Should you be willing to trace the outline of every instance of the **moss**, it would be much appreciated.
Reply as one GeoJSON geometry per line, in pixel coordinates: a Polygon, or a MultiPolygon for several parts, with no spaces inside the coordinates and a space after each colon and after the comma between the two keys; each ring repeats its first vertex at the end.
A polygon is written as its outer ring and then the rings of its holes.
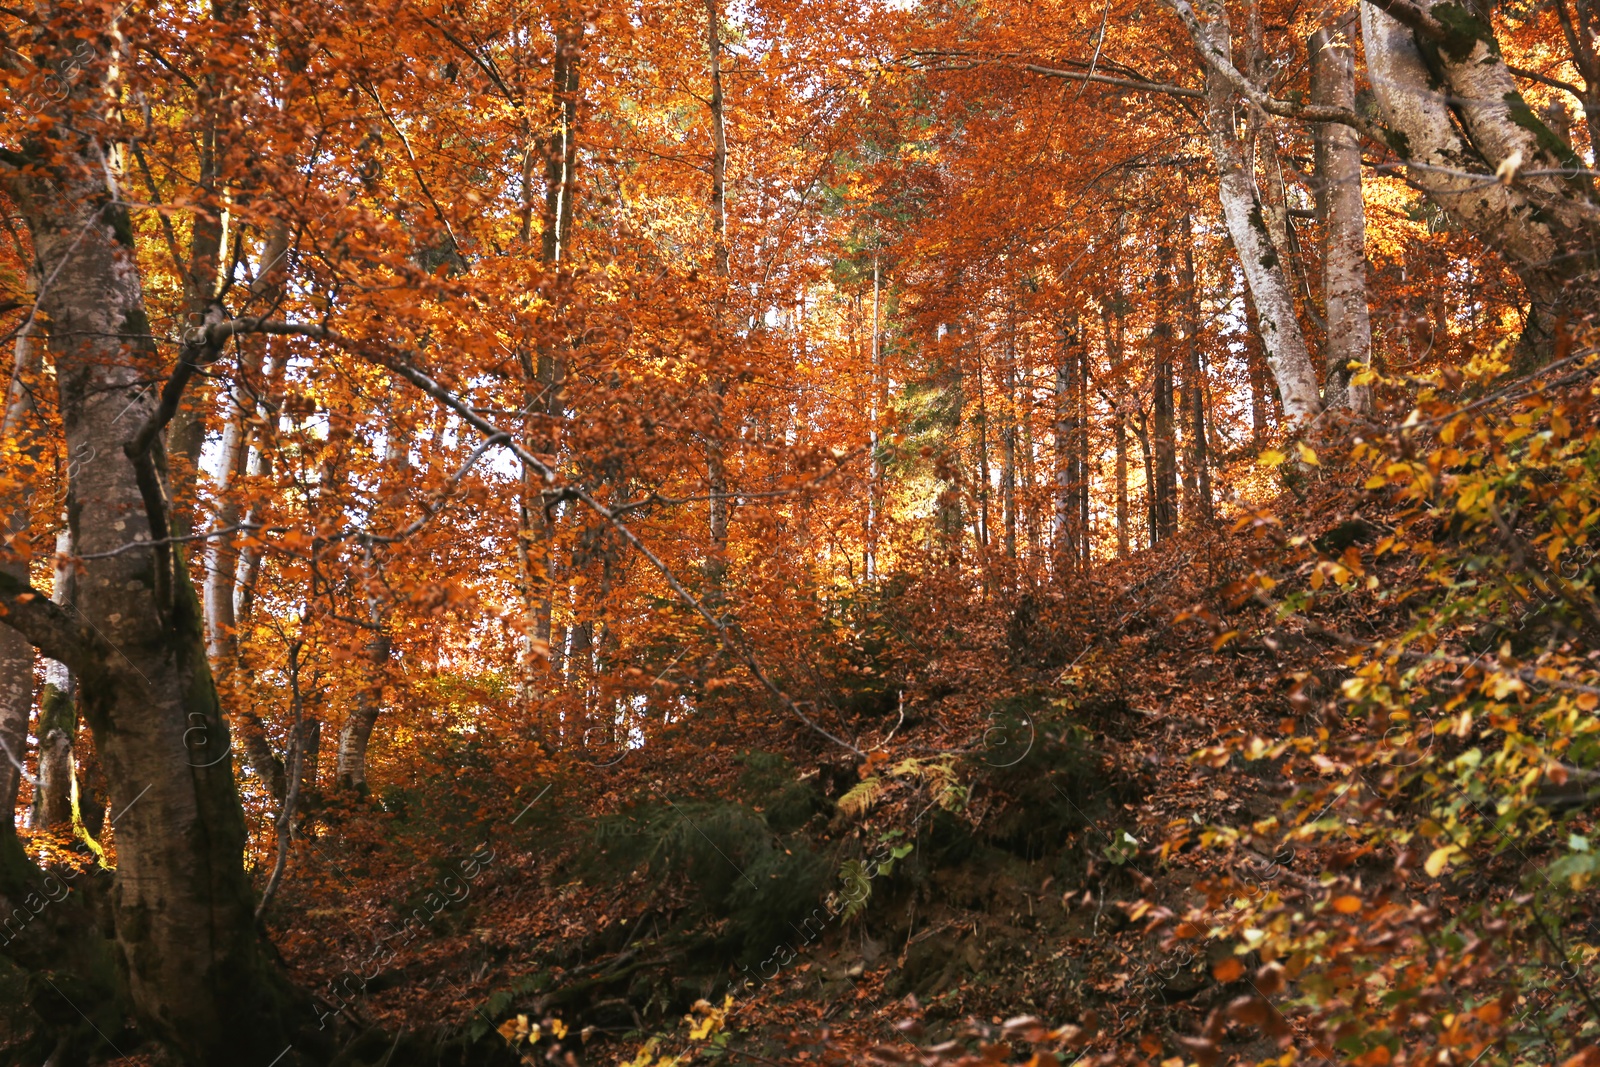
{"type": "Polygon", "coordinates": [[[147,314],[141,302],[136,302],[125,313],[120,332],[122,337],[127,339],[135,352],[142,352],[151,350],[153,346],[152,332],[147,314]]]}
{"type": "MultiPolygon", "coordinates": [[[[1581,171],[1586,166],[1560,137],[1535,115],[1520,93],[1514,91],[1504,94],[1503,98],[1514,123],[1534,134],[1540,147],[1560,162],[1562,166],[1581,171]]],[[[1581,186],[1577,175],[1566,177],[1569,184],[1581,186]]]]}
{"type": "Polygon", "coordinates": [[[1267,249],[1260,261],[1263,268],[1270,270],[1277,266],[1279,262],[1259,203],[1253,203],[1251,209],[1249,219],[1252,227],[1264,238],[1267,249]]]}
{"type": "Polygon", "coordinates": [[[1443,28],[1445,32],[1438,45],[1439,51],[1456,62],[1463,62],[1481,42],[1488,47],[1492,55],[1499,55],[1499,46],[1490,23],[1461,4],[1445,3],[1432,7],[1430,14],[1443,28]]]}
{"type": "Polygon", "coordinates": [[[106,220],[111,226],[115,236],[119,243],[131,250],[135,245],[135,237],[131,222],[131,216],[126,206],[119,203],[111,203],[105,209],[106,220]]]}

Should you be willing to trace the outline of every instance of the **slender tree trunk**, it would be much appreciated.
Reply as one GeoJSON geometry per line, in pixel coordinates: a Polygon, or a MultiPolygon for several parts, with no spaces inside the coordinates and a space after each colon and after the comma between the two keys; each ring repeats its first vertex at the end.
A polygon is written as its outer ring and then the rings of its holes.
{"type": "MultiPolygon", "coordinates": [[[[721,335],[723,305],[730,275],[730,257],[726,229],[726,187],[727,145],[721,65],[720,0],[706,0],[707,33],[710,85],[709,107],[713,142],[711,165],[712,188],[710,203],[713,233],[715,275],[720,288],[713,306],[714,330],[721,335]]],[[[711,431],[707,438],[708,533],[709,543],[705,569],[710,595],[716,603],[722,600],[727,570],[727,546],[729,521],[728,481],[722,435],[727,383],[720,375],[713,375],[709,388],[714,409],[711,431]]]]}
{"type": "MultiPolygon", "coordinates": [[[[219,691],[229,693],[228,679],[237,663],[237,647],[235,601],[239,568],[238,536],[230,531],[239,525],[242,511],[236,483],[245,473],[249,455],[250,419],[255,416],[268,339],[255,335],[240,339],[239,385],[230,393],[230,410],[225,423],[217,465],[216,493],[219,499],[213,534],[207,552],[204,592],[208,651],[219,680],[219,691]]],[[[250,292],[255,303],[274,308],[282,299],[289,231],[287,224],[277,223],[269,233],[262,250],[261,265],[250,292]]]]}
{"type": "Polygon", "coordinates": [[[989,422],[987,398],[985,388],[981,338],[975,349],[978,404],[977,477],[979,509],[978,513],[977,536],[979,544],[986,549],[990,543],[990,509],[991,481],[989,447],[989,422]]]}
{"type": "MultiPolygon", "coordinates": [[[[1207,116],[1212,152],[1219,173],[1219,192],[1224,219],[1256,305],[1267,362],[1277,382],[1287,416],[1307,419],[1322,410],[1316,372],[1296,315],[1294,299],[1282,262],[1269,232],[1260,193],[1246,164],[1234,121],[1233,93],[1224,78],[1206,65],[1205,70],[1207,116]]],[[[1209,41],[1195,41],[1197,48],[1207,44],[1224,58],[1232,55],[1232,43],[1224,0],[1201,0],[1207,20],[1202,29],[1209,41]]]]}
{"type": "MultiPolygon", "coordinates": [[[[390,634],[381,630],[366,644],[364,669],[367,676],[356,695],[356,703],[349,713],[340,734],[337,758],[336,779],[339,788],[365,796],[368,790],[367,773],[367,753],[374,726],[382,708],[383,689],[392,647],[390,634]]],[[[375,626],[386,627],[385,613],[374,603],[370,608],[375,626]]]]}
{"type": "MultiPolygon", "coordinates": [[[[288,355],[284,350],[274,354],[269,346],[267,365],[264,371],[264,406],[270,415],[258,431],[246,465],[247,472],[253,477],[265,479],[272,477],[275,465],[274,444],[285,397],[284,384],[287,369],[288,355]]],[[[247,623],[253,614],[256,588],[263,556],[260,547],[247,546],[240,551],[235,583],[233,616],[237,628],[247,623]]],[[[253,528],[260,520],[260,514],[253,505],[245,515],[243,525],[253,528]]]]}
{"type": "Polygon", "coordinates": [[[1037,492],[1038,486],[1036,449],[1037,445],[1033,427],[1033,367],[1025,363],[1024,375],[1025,389],[1024,395],[1022,456],[1023,460],[1021,503],[1024,512],[1030,558],[1044,559],[1045,547],[1042,532],[1042,519],[1037,492]]]}
{"type": "MultiPolygon", "coordinates": [[[[268,343],[263,336],[240,338],[239,383],[229,396],[232,404],[222,435],[216,490],[219,500],[213,535],[207,548],[203,593],[208,655],[222,701],[240,745],[243,760],[279,805],[284,797],[283,765],[271,751],[264,727],[240,684],[241,658],[237,631],[239,580],[243,568],[237,534],[228,531],[240,525],[243,511],[237,489],[238,480],[247,472],[250,458],[250,420],[255,416],[268,343]]],[[[285,262],[290,234],[286,223],[274,224],[263,245],[257,276],[250,289],[253,301],[265,307],[276,307],[284,295],[285,262]]]]}
{"type": "MultiPolygon", "coordinates": [[[[578,170],[577,133],[580,104],[584,19],[569,8],[563,11],[556,25],[547,126],[551,131],[544,143],[545,186],[540,253],[544,268],[560,277],[571,257],[578,170]]],[[[555,586],[557,581],[557,510],[544,507],[543,485],[525,466],[521,473],[518,550],[524,609],[532,630],[524,637],[522,690],[525,703],[534,696],[536,663],[550,663],[555,586]]],[[[528,409],[541,424],[532,448],[558,464],[563,446],[560,429],[566,418],[567,338],[540,341],[537,365],[526,368],[534,394],[527,397],[528,409]]],[[[341,765],[346,744],[341,736],[341,765]]]]}
{"type": "Polygon", "coordinates": [[[1076,444],[1076,455],[1079,483],[1075,494],[1078,508],[1080,565],[1087,573],[1092,555],[1091,497],[1090,430],[1089,393],[1091,370],[1087,330],[1080,331],[1077,384],[1078,392],[1076,400],[1078,425],[1076,444]]]}
{"type": "Polygon", "coordinates": [[[1057,535],[1056,555],[1059,570],[1077,569],[1086,556],[1085,497],[1087,486],[1084,459],[1084,425],[1082,403],[1086,357],[1085,342],[1077,311],[1073,310],[1062,324],[1060,335],[1061,349],[1056,372],[1056,523],[1057,535]]]}
{"type": "MultiPolygon", "coordinates": [[[[264,786],[276,804],[281,805],[286,794],[285,763],[274,754],[264,725],[239,682],[240,673],[247,668],[239,641],[239,631],[253,616],[256,586],[262,562],[262,550],[249,545],[238,552],[227,607],[222,609],[226,627],[217,627],[215,653],[208,634],[208,653],[218,665],[214,669],[226,683],[226,689],[219,688],[234,739],[238,742],[244,764],[264,786]]],[[[271,414],[257,431],[247,453],[244,470],[256,478],[269,478],[275,465],[273,443],[283,399],[283,383],[288,355],[284,352],[273,353],[269,344],[264,361],[262,392],[264,409],[271,414]]],[[[254,507],[246,511],[241,525],[249,529],[257,524],[261,516],[254,507]]]]}
{"type": "Polygon", "coordinates": [[[1119,559],[1127,559],[1130,553],[1129,524],[1128,458],[1126,413],[1121,399],[1119,397],[1114,414],[1117,554],[1119,559]]]}
{"type": "Polygon", "coordinates": [[[1184,332],[1182,397],[1184,416],[1186,486],[1189,491],[1187,505],[1202,521],[1210,521],[1214,512],[1206,429],[1206,393],[1201,351],[1201,318],[1195,266],[1192,215],[1186,211],[1181,220],[1183,254],[1180,264],[1180,300],[1183,311],[1184,332]]]}
{"type": "MultiPolygon", "coordinates": [[[[1115,522],[1118,559],[1127,559],[1130,551],[1127,422],[1125,390],[1120,377],[1114,384],[1115,394],[1109,398],[1112,406],[1112,428],[1114,439],[1115,522]]],[[[1123,358],[1123,327],[1118,293],[1104,310],[1102,318],[1108,367],[1119,367],[1123,358]]]]}
{"type": "Polygon", "coordinates": [[[1002,433],[1002,495],[1005,557],[1010,561],[1015,561],[1017,554],[1017,433],[1015,415],[1016,407],[1014,365],[1014,347],[1012,347],[1004,373],[1005,397],[1005,416],[1002,433]]]}
{"type": "MultiPolygon", "coordinates": [[[[218,296],[220,273],[225,265],[226,227],[221,165],[226,153],[219,139],[218,109],[224,105],[215,76],[207,73],[196,84],[196,107],[200,128],[197,139],[197,197],[191,212],[190,252],[183,282],[187,327],[201,326],[218,296]]],[[[196,522],[195,509],[200,458],[206,432],[206,414],[210,406],[204,378],[185,391],[165,436],[173,498],[171,506],[174,534],[183,538],[193,534],[196,522]]],[[[213,12],[224,19],[232,14],[229,0],[213,4],[213,12]]]]}
{"type": "MultiPolygon", "coordinates": [[[[72,825],[73,818],[74,743],[78,732],[78,717],[73,689],[74,681],[70,669],[59,661],[47,659],[45,663],[45,682],[41,692],[37,734],[39,739],[38,778],[35,800],[35,827],[46,829],[72,825]]],[[[75,599],[76,567],[69,562],[63,563],[71,554],[72,546],[69,527],[64,524],[57,536],[55,565],[51,599],[57,605],[70,609],[75,599]]]]}
{"type": "Polygon", "coordinates": [[[1141,405],[1137,410],[1137,419],[1134,424],[1140,445],[1145,481],[1146,509],[1148,544],[1152,546],[1156,543],[1157,512],[1155,459],[1153,453],[1149,424],[1149,413],[1141,405]]]}
{"type": "Polygon", "coordinates": [[[871,319],[871,422],[869,444],[871,450],[868,495],[868,518],[866,542],[865,571],[868,582],[877,578],[877,547],[882,523],[884,470],[879,435],[879,422],[885,403],[880,344],[880,309],[881,271],[879,258],[875,253],[873,261],[873,285],[871,319]]]}
{"type": "MultiPolygon", "coordinates": [[[[14,828],[19,787],[25,773],[28,731],[34,698],[34,648],[24,635],[0,624],[0,822],[14,828]]],[[[14,438],[32,438],[25,424],[29,422],[30,394],[39,365],[38,346],[25,328],[16,340],[5,405],[0,415],[0,446],[14,438]]],[[[0,580],[27,586],[31,554],[29,510],[35,479],[23,471],[17,494],[3,514],[3,541],[0,545],[0,580]]],[[[37,462],[38,451],[30,440],[17,449],[25,463],[37,462]]]]}
{"type": "Polygon", "coordinates": [[[1169,232],[1163,230],[1158,249],[1158,265],[1154,283],[1158,320],[1151,334],[1155,480],[1152,486],[1152,540],[1159,541],[1170,538],[1177,530],[1177,486],[1178,482],[1173,362],[1174,334],[1172,319],[1176,313],[1172,297],[1172,251],[1169,232]]]}
{"type": "MultiPolygon", "coordinates": [[[[365,677],[340,734],[335,779],[338,787],[364,796],[367,792],[367,753],[374,726],[380,714],[392,651],[390,622],[391,606],[382,596],[377,557],[382,548],[368,543],[364,550],[367,616],[373,630],[365,648],[365,677]]],[[[409,410],[402,406],[389,421],[379,483],[377,517],[398,512],[404,507],[405,488],[410,479],[410,447],[416,426],[409,410]]]]}
{"type": "Polygon", "coordinates": [[[1274,402],[1273,387],[1269,380],[1263,352],[1254,302],[1247,287],[1243,291],[1246,327],[1244,343],[1250,389],[1252,444],[1258,449],[1264,447],[1269,429],[1274,402]]]}
{"type": "MultiPolygon", "coordinates": [[[[1324,397],[1326,405],[1363,413],[1370,409],[1370,389],[1363,385],[1352,385],[1350,365],[1371,362],[1371,335],[1366,283],[1365,230],[1360,147],[1354,131],[1337,123],[1318,127],[1315,147],[1317,208],[1324,225],[1323,279],[1328,331],[1324,397]]],[[[1354,109],[1356,102],[1351,16],[1331,19],[1309,39],[1312,103],[1354,109]]]]}

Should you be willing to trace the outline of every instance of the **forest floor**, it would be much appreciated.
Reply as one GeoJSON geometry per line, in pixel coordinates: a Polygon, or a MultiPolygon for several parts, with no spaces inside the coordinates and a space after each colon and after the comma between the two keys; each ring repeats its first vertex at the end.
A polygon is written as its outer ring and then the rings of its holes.
{"type": "MultiPolygon", "coordinates": [[[[340,833],[315,856],[323,880],[349,890],[332,909],[317,882],[286,893],[272,925],[296,976],[348,1021],[372,1026],[371,1048],[349,1062],[379,1062],[392,1034],[459,1034],[463,1060],[496,1060],[507,1036],[529,1058],[647,1064],[670,1054],[761,1063],[917,1058],[936,1062],[947,1039],[1020,1033],[1017,1015],[1078,1027],[1084,1064],[1176,1055],[1212,1012],[1254,987],[1231,942],[1148,932],[1146,915],[1185,912],[1209,879],[1265,884],[1290,901],[1316,888],[1290,856],[1198,847],[1203,827],[1245,825],[1277,815],[1291,789],[1270,760],[1195,761],[1194,755],[1232,738],[1314,727],[1323,706],[1305,695],[1329,681],[1325,650],[1260,622],[1267,637],[1215,646],[1215,627],[1198,621],[1219,607],[1243,536],[1220,529],[1181,537],[1059,589],[977,603],[961,639],[920,663],[901,662],[896,680],[905,700],[876,729],[889,743],[859,767],[785,728],[766,735],[778,775],[751,786],[751,759],[726,745],[686,768],[682,743],[530,781],[515,800],[518,813],[485,851],[460,845],[433,856],[371,807],[324,814],[340,833]],[[761,894],[713,885],[766,862],[719,803],[759,814],[797,801],[799,815],[772,832],[786,855],[803,846],[835,865],[882,842],[860,906],[788,899],[778,887],[766,915],[761,894]],[[599,824],[628,817],[645,850],[607,849],[599,824]],[[665,802],[678,837],[649,814],[665,802]],[[721,857],[695,855],[697,837],[721,857]]],[[[1277,1040],[1240,1033],[1226,1051],[1256,1063],[1298,1039],[1284,1027],[1277,1040]]],[[[1343,513],[1325,508],[1307,537],[1340,529],[1343,513]]]]}

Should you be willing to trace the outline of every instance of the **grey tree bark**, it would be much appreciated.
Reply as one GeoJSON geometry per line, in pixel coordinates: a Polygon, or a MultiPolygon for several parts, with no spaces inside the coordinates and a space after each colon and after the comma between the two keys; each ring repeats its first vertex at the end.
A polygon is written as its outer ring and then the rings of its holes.
{"type": "MultiPolygon", "coordinates": [[[[19,788],[25,774],[28,728],[34,700],[34,650],[25,637],[16,631],[0,626],[0,821],[13,828],[19,788]]],[[[24,434],[31,404],[30,391],[39,362],[38,347],[27,323],[15,342],[13,367],[0,420],[0,441],[24,434]]],[[[8,503],[0,530],[5,538],[0,547],[0,578],[27,585],[31,547],[28,542],[29,514],[32,479],[24,478],[17,498],[8,503]]],[[[36,456],[36,449],[22,448],[23,456],[36,456]]]]}
{"type": "MultiPolygon", "coordinates": [[[[237,738],[243,760],[279,805],[284,800],[284,763],[272,752],[262,721],[248,702],[240,684],[241,661],[237,630],[239,579],[244,570],[234,529],[241,524],[242,505],[234,488],[248,468],[250,452],[249,420],[259,412],[256,398],[262,389],[262,374],[267,358],[267,338],[250,335],[240,340],[239,380],[230,394],[230,407],[222,436],[216,492],[220,499],[207,552],[203,593],[207,649],[217,686],[237,738]]],[[[280,222],[270,230],[264,243],[257,276],[250,289],[252,300],[268,308],[276,305],[282,297],[290,235],[288,225],[280,222]]],[[[277,367],[271,376],[281,376],[277,367]]]]}
{"type": "Polygon", "coordinates": [[[94,62],[33,138],[0,154],[0,177],[27,228],[40,271],[39,313],[48,323],[65,447],[74,464],[70,524],[77,553],[86,560],[75,614],[69,614],[10,573],[0,574],[3,623],[78,674],[81,700],[110,788],[119,859],[111,905],[119,969],[140,1024],[187,1062],[266,1064],[286,1055],[298,1005],[258,937],[244,865],[245,825],[232,771],[229,741],[205,653],[200,607],[180,545],[174,543],[171,486],[162,438],[194,373],[218,354],[207,342],[183,344],[175,368],[158,396],[145,383],[163,364],[147,317],[128,210],[121,196],[117,159],[91,130],[99,110],[111,99],[107,61],[94,62]]]}
{"type": "MultiPolygon", "coordinates": [[[[1371,409],[1371,395],[1368,386],[1351,384],[1351,364],[1368,364],[1371,359],[1371,333],[1366,283],[1365,228],[1360,149],[1355,131],[1344,125],[1329,123],[1317,128],[1315,153],[1318,212],[1324,224],[1324,293],[1327,315],[1327,337],[1324,400],[1327,407],[1363,412],[1371,409]]],[[[1356,104],[1353,37],[1349,18],[1330,19],[1309,39],[1311,102],[1353,109],[1356,104]]]]}
{"type": "Polygon", "coordinates": [[[1409,163],[1408,178],[1459,223],[1506,258],[1530,295],[1534,348],[1544,349],[1562,316],[1590,314],[1595,304],[1600,253],[1600,215],[1585,177],[1571,172],[1583,167],[1570,149],[1528,108],[1501,56],[1492,23],[1480,5],[1428,0],[1362,0],[1361,21],[1368,75],[1394,151],[1409,163]]]}
{"type": "MultiPolygon", "coordinates": [[[[544,138],[545,188],[540,253],[542,265],[558,274],[569,259],[574,216],[578,160],[577,143],[584,20],[569,9],[556,24],[547,117],[548,136],[544,138]]],[[[529,703],[535,694],[538,661],[545,660],[549,678],[558,682],[553,621],[554,595],[559,567],[556,546],[557,512],[544,508],[541,481],[525,468],[521,475],[518,552],[521,593],[530,631],[524,637],[521,689],[522,700],[529,703]]],[[[561,446],[559,428],[566,415],[567,362],[564,339],[539,342],[536,360],[523,366],[529,390],[525,403],[539,424],[530,437],[534,451],[559,459],[561,446]]],[[[531,190],[531,169],[526,183],[531,190]]],[[[531,217],[531,193],[527,212],[531,217]]]]}
{"type": "MultiPolygon", "coordinates": [[[[1202,0],[1199,8],[1205,19],[1184,19],[1204,68],[1208,132],[1219,179],[1219,192],[1224,219],[1254,302],[1267,362],[1278,385],[1286,416],[1305,420],[1323,409],[1316,371],[1297,318],[1292,289],[1266,223],[1260,193],[1246,162],[1234,120],[1234,92],[1229,80],[1215,67],[1212,56],[1224,63],[1231,63],[1232,41],[1225,0],[1202,0]]],[[[1179,11],[1189,12],[1187,0],[1180,0],[1179,11]]]]}
{"type": "MultiPolygon", "coordinates": [[[[45,682],[39,698],[38,747],[38,778],[34,808],[34,825],[39,828],[70,826],[73,822],[74,743],[79,726],[71,669],[58,661],[48,658],[45,663],[45,682]]],[[[75,601],[76,567],[67,561],[72,549],[70,528],[63,525],[56,538],[56,558],[51,599],[57,606],[70,607],[75,601]]]]}
{"type": "Polygon", "coordinates": [[[1178,522],[1178,475],[1173,360],[1175,337],[1172,320],[1176,315],[1173,285],[1173,254],[1170,229],[1163,229],[1158,239],[1157,268],[1153,283],[1157,319],[1150,333],[1154,464],[1154,480],[1149,487],[1152,504],[1152,543],[1167,540],[1176,533],[1178,522]]]}
{"type": "MultiPolygon", "coordinates": [[[[731,271],[726,225],[726,186],[727,144],[725,124],[725,106],[721,73],[720,0],[706,0],[707,30],[710,82],[709,108],[712,125],[713,147],[711,162],[712,187],[711,202],[715,270],[719,283],[725,286],[731,271]]],[[[710,541],[705,568],[710,597],[720,604],[727,572],[727,544],[730,518],[726,458],[720,437],[723,424],[722,404],[727,392],[727,381],[719,375],[712,377],[711,390],[716,409],[707,443],[708,532],[710,541]]],[[[721,331],[721,293],[715,308],[715,329],[721,331]]]]}

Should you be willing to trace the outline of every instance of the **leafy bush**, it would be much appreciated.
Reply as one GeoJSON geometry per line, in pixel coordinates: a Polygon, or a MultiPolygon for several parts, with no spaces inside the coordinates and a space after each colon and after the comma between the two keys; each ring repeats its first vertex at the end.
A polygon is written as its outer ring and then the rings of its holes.
{"type": "Polygon", "coordinates": [[[801,837],[781,838],[762,815],[737,802],[669,801],[644,805],[626,814],[597,821],[594,837],[598,853],[592,859],[597,872],[612,877],[623,871],[647,870],[652,878],[673,879],[690,901],[691,918],[728,921],[724,939],[730,951],[762,951],[782,937],[790,921],[810,911],[830,885],[832,869],[801,837]]]}

